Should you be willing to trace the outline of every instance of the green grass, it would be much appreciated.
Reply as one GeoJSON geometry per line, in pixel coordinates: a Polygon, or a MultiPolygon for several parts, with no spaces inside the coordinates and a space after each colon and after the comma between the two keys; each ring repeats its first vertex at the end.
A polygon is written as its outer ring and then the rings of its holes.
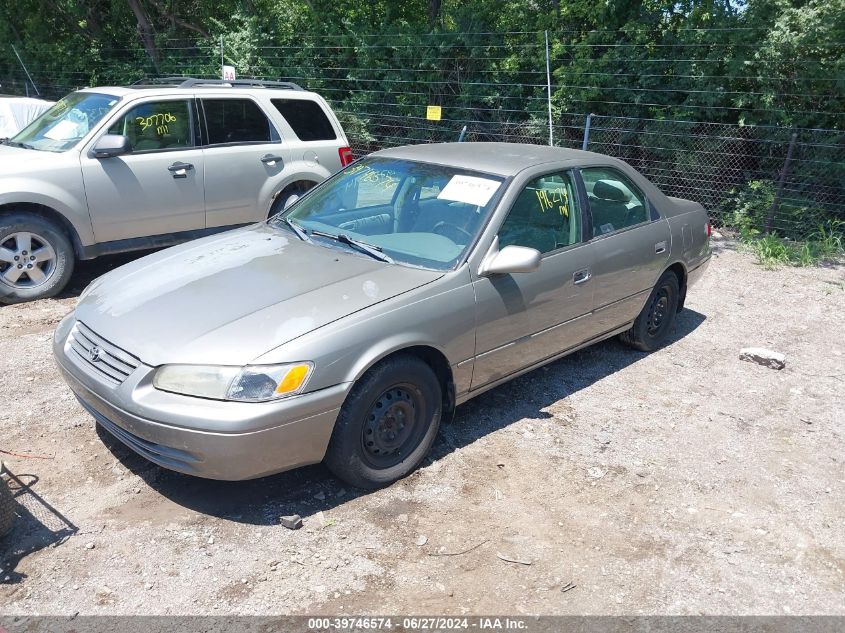
{"type": "Polygon", "coordinates": [[[784,238],[775,233],[761,235],[759,231],[752,229],[745,229],[740,232],[740,241],[758,258],[758,263],[767,269],[774,269],[783,266],[795,266],[806,267],[815,266],[828,262],[840,262],[845,256],[845,241],[843,237],[845,222],[835,220],[825,225],[822,225],[804,241],[795,241],[784,238]]]}

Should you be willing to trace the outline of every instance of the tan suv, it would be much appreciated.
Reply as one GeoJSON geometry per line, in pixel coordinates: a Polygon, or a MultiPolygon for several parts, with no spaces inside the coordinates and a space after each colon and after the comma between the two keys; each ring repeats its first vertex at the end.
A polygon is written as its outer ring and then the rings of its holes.
{"type": "Polygon", "coordinates": [[[105,254],[169,245],[264,219],[353,160],[341,123],[323,98],[292,83],[251,80],[226,81],[184,78],[171,78],[121,87],[88,88],[69,94],[13,138],[0,141],[0,303],[13,303],[55,295],[68,283],[76,259],[89,259],[105,254]]]}

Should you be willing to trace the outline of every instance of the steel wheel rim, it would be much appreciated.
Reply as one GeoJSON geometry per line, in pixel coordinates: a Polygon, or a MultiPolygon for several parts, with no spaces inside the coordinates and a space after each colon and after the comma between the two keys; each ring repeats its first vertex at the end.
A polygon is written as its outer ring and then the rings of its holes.
{"type": "Polygon", "coordinates": [[[370,465],[377,468],[388,468],[399,463],[409,455],[419,442],[420,432],[423,426],[422,421],[423,406],[420,391],[410,384],[399,384],[386,389],[373,403],[364,420],[361,437],[363,452],[370,465]]]}
{"type": "Polygon", "coordinates": [[[669,288],[663,285],[652,300],[647,314],[646,325],[648,334],[653,337],[659,333],[668,321],[667,317],[669,306],[669,288]]]}
{"type": "Polygon", "coordinates": [[[47,283],[57,268],[57,256],[55,250],[45,238],[35,233],[24,231],[8,234],[0,243],[0,280],[16,289],[28,289],[37,287],[47,283]]]}

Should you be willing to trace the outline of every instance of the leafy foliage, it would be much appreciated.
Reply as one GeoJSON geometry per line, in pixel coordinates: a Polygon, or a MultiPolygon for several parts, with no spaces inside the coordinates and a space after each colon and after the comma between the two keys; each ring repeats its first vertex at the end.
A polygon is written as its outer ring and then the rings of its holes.
{"type": "Polygon", "coordinates": [[[458,111],[480,110],[489,120],[507,112],[509,118],[544,118],[545,51],[541,32],[549,30],[556,113],[576,112],[723,122],[837,128],[845,111],[845,0],[754,0],[747,3],[710,0],[611,2],[540,0],[474,0],[470,2],[431,0],[277,0],[182,0],[19,0],[0,6],[0,77],[6,88],[23,86],[24,77],[10,45],[18,47],[38,84],[55,95],[77,85],[129,82],[144,74],[218,74],[220,35],[225,38],[227,58],[243,76],[301,75],[325,85],[334,81],[335,99],[349,98],[371,109],[385,101],[407,107],[439,101],[458,111]],[[408,94],[400,89],[410,78],[429,85],[425,94],[408,94]]]}
{"type": "Polygon", "coordinates": [[[548,35],[556,144],[579,147],[587,112],[605,119],[593,132],[590,148],[626,159],[673,194],[701,200],[723,223],[736,226],[770,260],[810,261],[841,250],[845,206],[845,133],[816,135],[819,128],[842,131],[845,114],[845,0],[607,0],[471,0],[219,0],[18,0],[0,4],[0,92],[22,93],[31,88],[11,47],[17,47],[41,92],[54,99],[80,86],[129,83],[142,77],[172,75],[219,76],[222,37],[225,63],[235,66],[239,75],[293,80],[322,93],[333,103],[359,153],[392,144],[455,139],[463,125],[469,125],[468,140],[519,140],[542,143],[548,138],[545,31],[548,35]],[[780,200],[775,226],[779,235],[757,240],[773,202],[791,131],[799,130],[799,147],[780,200]],[[427,121],[423,115],[427,104],[443,105],[443,121],[427,121]],[[807,240],[816,243],[800,256],[787,240],[807,240]]]}

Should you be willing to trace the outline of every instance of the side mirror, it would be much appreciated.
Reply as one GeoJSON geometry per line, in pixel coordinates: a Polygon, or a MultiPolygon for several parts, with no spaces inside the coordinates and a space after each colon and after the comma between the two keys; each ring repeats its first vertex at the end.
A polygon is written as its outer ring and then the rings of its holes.
{"type": "Polygon", "coordinates": [[[287,210],[288,209],[295,203],[299,200],[300,196],[296,194],[292,194],[294,195],[289,196],[285,202],[283,209],[283,210],[287,210]]]}
{"type": "Polygon", "coordinates": [[[95,158],[108,158],[130,153],[132,149],[129,139],[125,135],[107,134],[101,137],[94,146],[92,151],[95,158]]]}
{"type": "Polygon", "coordinates": [[[496,274],[525,273],[537,271],[541,263],[541,253],[536,249],[520,246],[510,245],[489,255],[482,265],[479,274],[485,276],[496,274]]]}

